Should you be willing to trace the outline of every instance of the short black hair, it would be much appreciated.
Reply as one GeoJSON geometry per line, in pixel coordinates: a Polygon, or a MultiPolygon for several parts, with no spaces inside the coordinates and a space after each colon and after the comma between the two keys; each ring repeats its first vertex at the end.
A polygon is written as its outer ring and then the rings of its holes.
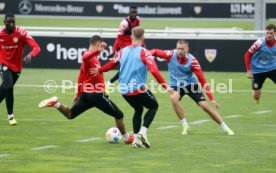
{"type": "Polygon", "coordinates": [[[9,17],[15,18],[15,15],[12,13],[7,13],[5,16],[4,20],[5,20],[9,17]]]}
{"type": "Polygon", "coordinates": [[[94,44],[93,45],[100,41],[101,42],[103,42],[103,40],[99,35],[95,35],[93,36],[92,36],[90,40],[90,44],[94,44]]]}
{"type": "Polygon", "coordinates": [[[275,33],[276,31],[276,26],[274,24],[270,24],[266,26],[266,30],[270,30],[273,29],[275,33]]]}
{"type": "Polygon", "coordinates": [[[137,10],[137,7],[135,6],[131,6],[130,9],[134,9],[137,10]]]}

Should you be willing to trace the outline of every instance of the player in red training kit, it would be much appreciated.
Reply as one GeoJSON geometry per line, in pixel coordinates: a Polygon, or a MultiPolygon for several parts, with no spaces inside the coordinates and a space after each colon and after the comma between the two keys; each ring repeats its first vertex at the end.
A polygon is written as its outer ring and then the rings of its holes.
{"type": "MultiPolygon", "coordinates": [[[[125,48],[126,46],[130,46],[132,43],[131,36],[131,32],[134,27],[139,26],[140,26],[140,19],[138,15],[137,7],[132,6],[129,10],[129,16],[122,20],[122,21],[120,24],[119,31],[118,29],[118,34],[113,47],[113,53],[109,55],[109,58],[113,57],[117,51],[118,52],[121,49],[125,48]]],[[[111,84],[118,80],[119,76],[119,72],[118,72],[108,81],[107,82],[107,87],[111,86],[111,84]]],[[[141,44],[144,45],[144,42],[141,44]]]]}
{"type": "Polygon", "coordinates": [[[171,97],[171,101],[174,109],[183,126],[182,134],[186,135],[190,132],[190,128],[184,115],[184,112],[181,106],[180,101],[184,95],[188,95],[191,98],[206,112],[207,112],[212,119],[217,122],[228,135],[234,135],[234,133],[225,123],[222,118],[219,114],[215,109],[208,105],[201,90],[198,85],[198,79],[203,89],[204,88],[208,97],[212,104],[218,108],[221,108],[215,100],[207,83],[199,63],[194,56],[187,51],[189,51],[188,42],[185,40],[179,40],[177,43],[176,49],[172,50],[166,51],[155,49],[151,50],[153,56],[157,56],[166,60],[168,64],[169,76],[169,84],[176,92],[171,97]]]}
{"type": "Polygon", "coordinates": [[[96,35],[91,38],[89,50],[85,51],[85,52],[82,58],[82,62],[80,72],[78,79],[78,90],[76,95],[73,101],[73,106],[71,109],[65,105],[60,103],[57,97],[52,97],[48,99],[42,101],[39,105],[40,108],[49,107],[54,107],[58,109],[65,117],[69,119],[73,119],[82,113],[91,108],[95,107],[99,109],[105,113],[110,115],[115,118],[116,124],[122,135],[124,139],[126,144],[131,144],[133,141],[133,135],[129,135],[126,130],[124,123],[122,111],[110,100],[106,97],[104,92],[105,88],[104,79],[103,73],[95,77],[90,74],[89,69],[100,66],[100,63],[97,57],[101,51],[105,49],[107,45],[100,36],[96,35]]]}
{"type": "Polygon", "coordinates": [[[22,69],[22,57],[24,52],[24,48],[27,43],[32,49],[30,53],[23,58],[23,62],[30,63],[32,58],[39,54],[40,50],[39,46],[33,38],[29,35],[27,31],[20,27],[15,25],[15,15],[10,13],[5,15],[4,23],[5,25],[0,31],[0,70],[2,82],[0,89],[0,104],[5,98],[8,118],[10,125],[14,125],[18,124],[13,115],[14,99],[14,85],[19,77],[22,69]]]}
{"type": "Polygon", "coordinates": [[[249,49],[246,53],[244,57],[247,71],[247,77],[251,79],[252,79],[252,95],[257,104],[259,102],[261,95],[261,90],[266,78],[267,78],[271,79],[276,85],[276,30],[276,26],[272,24],[269,24],[266,28],[266,36],[261,38],[254,42],[254,43],[249,49]]]}

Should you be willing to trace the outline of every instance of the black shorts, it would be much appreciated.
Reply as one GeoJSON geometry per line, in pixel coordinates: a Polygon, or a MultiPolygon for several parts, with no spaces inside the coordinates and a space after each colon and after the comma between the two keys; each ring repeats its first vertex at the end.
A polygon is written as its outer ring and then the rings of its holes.
{"type": "Polygon", "coordinates": [[[262,88],[264,81],[265,83],[266,78],[270,78],[274,83],[275,85],[276,83],[276,69],[272,70],[267,72],[255,74],[253,74],[252,85],[252,89],[254,90],[258,90],[262,88]]]}
{"type": "Polygon", "coordinates": [[[137,109],[141,107],[145,107],[149,109],[154,108],[156,108],[157,109],[159,105],[155,97],[151,92],[152,91],[148,90],[144,92],[136,95],[132,95],[128,96],[129,95],[123,95],[124,99],[135,109],[137,108],[137,109]]]}
{"type": "Polygon", "coordinates": [[[191,84],[193,85],[189,85],[184,87],[171,86],[171,88],[172,88],[180,94],[180,99],[178,100],[181,100],[183,96],[187,94],[188,96],[194,100],[197,104],[201,101],[206,101],[206,100],[203,94],[201,89],[199,88],[198,84],[191,84]]]}
{"type": "Polygon", "coordinates": [[[103,94],[105,93],[81,93],[79,100],[76,103],[71,109],[71,117],[72,119],[76,117],[87,110],[91,108],[95,107],[99,109],[105,113],[109,115],[110,115],[116,119],[120,119],[123,118],[123,114],[121,110],[110,100],[103,94]]]}
{"type": "Polygon", "coordinates": [[[2,84],[4,88],[13,87],[16,82],[18,79],[20,75],[20,72],[14,72],[5,65],[4,64],[0,64],[0,73],[2,81],[2,84]]]}

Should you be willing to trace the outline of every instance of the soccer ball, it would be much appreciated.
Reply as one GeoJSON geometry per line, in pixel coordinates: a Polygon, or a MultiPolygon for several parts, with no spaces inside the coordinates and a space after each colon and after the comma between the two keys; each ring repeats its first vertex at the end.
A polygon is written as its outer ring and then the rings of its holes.
{"type": "Polygon", "coordinates": [[[113,127],[109,129],[108,130],[106,133],[106,138],[109,143],[118,143],[119,141],[122,137],[122,136],[118,128],[113,127]]]}

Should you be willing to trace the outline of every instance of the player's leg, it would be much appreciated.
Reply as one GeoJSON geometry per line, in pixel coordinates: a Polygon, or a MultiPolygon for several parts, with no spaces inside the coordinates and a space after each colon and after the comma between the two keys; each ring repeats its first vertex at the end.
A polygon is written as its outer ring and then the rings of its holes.
{"type": "Polygon", "coordinates": [[[118,71],[110,80],[111,83],[113,83],[120,78],[119,77],[120,72],[118,71]]]}
{"type": "Polygon", "coordinates": [[[5,96],[5,90],[4,86],[3,82],[4,84],[3,73],[2,69],[3,65],[1,63],[0,66],[0,73],[2,82],[0,88],[0,103],[4,100],[5,96]]]}
{"type": "Polygon", "coordinates": [[[159,106],[157,101],[155,97],[151,92],[152,91],[148,90],[147,91],[141,94],[140,93],[140,97],[139,101],[141,101],[141,104],[148,109],[144,116],[144,120],[143,125],[140,131],[141,135],[139,137],[141,141],[146,148],[150,148],[150,144],[147,137],[147,131],[151,124],[155,116],[159,106]]]}
{"type": "MultiPolygon", "coordinates": [[[[113,53],[108,56],[108,59],[111,59],[116,53],[117,52],[120,50],[120,47],[119,47],[121,43],[118,42],[118,40],[116,40],[114,45],[113,52],[113,53]]],[[[117,80],[119,79],[119,70],[111,79],[106,82],[107,86],[108,87],[106,88],[111,87],[112,83],[113,83],[117,80]]]]}
{"type": "Polygon", "coordinates": [[[113,83],[117,80],[119,79],[119,70],[110,80],[106,82],[106,87],[105,92],[107,96],[108,94],[109,96],[110,90],[113,86],[114,89],[115,85],[113,83]]]}
{"type": "Polygon", "coordinates": [[[192,85],[190,89],[188,94],[190,98],[191,98],[213,119],[216,123],[220,125],[223,130],[229,135],[234,135],[234,133],[226,124],[223,120],[219,113],[211,106],[208,104],[203,95],[201,90],[198,85],[192,85]]]}
{"type": "Polygon", "coordinates": [[[130,96],[123,95],[124,98],[130,105],[134,110],[134,113],[132,121],[133,125],[134,140],[133,145],[135,147],[140,147],[142,146],[139,139],[138,140],[139,134],[138,134],[139,132],[141,127],[142,121],[143,107],[140,103],[140,96],[141,94],[138,95],[130,96]]]}
{"type": "Polygon", "coordinates": [[[211,106],[206,102],[208,101],[199,101],[198,104],[205,112],[207,112],[210,117],[221,126],[222,129],[229,135],[234,135],[234,133],[227,125],[223,120],[219,113],[211,106]]]}
{"type": "Polygon", "coordinates": [[[190,129],[189,125],[188,124],[182,107],[181,102],[180,102],[182,98],[185,94],[184,89],[182,88],[173,87],[173,88],[176,92],[172,95],[170,96],[172,105],[174,110],[177,115],[177,116],[181,122],[181,123],[183,127],[182,133],[180,134],[187,135],[189,133],[190,129]]]}
{"type": "Polygon", "coordinates": [[[256,103],[260,103],[259,102],[261,95],[261,90],[264,82],[267,77],[267,73],[260,73],[256,74],[253,74],[252,85],[252,95],[254,100],[256,100],[256,103]]]}
{"type": "Polygon", "coordinates": [[[82,93],[80,97],[73,106],[74,107],[70,108],[66,105],[59,102],[58,98],[56,97],[55,96],[45,100],[41,101],[38,106],[40,108],[50,107],[57,108],[57,110],[61,113],[68,119],[73,119],[75,118],[82,113],[92,107],[92,105],[85,100],[87,100],[86,97],[87,97],[86,93],[82,93]]]}
{"type": "Polygon", "coordinates": [[[268,78],[270,78],[274,83],[275,85],[276,83],[276,69],[273,70],[269,72],[268,73],[268,78]]]}
{"type": "Polygon", "coordinates": [[[4,100],[5,96],[5,92],[3,82],[4,82],[3,79],[3,74],[2,69],[3,65],[1,63],[0,66],[0,74],[2,82],[0,88],[0,103],[4,100]]]}
{"type": "MultiPolygon", "coordinates": [[[[93,93],[97,96],[96,97],[95,107],[107,114],[112,116],[113,117],[114,117],[117,128],[119,129],[124,139],[124,142],[127,144],[131,144],[133,141],[133,136],[128,133],[125,127],[124,121],[123,117],[124,117],[122,112],[117,106],[117,105],[105,96],[104,93],[93,93]]],[[[93,99],[92,97],[91,99],[93,99]]]]}
{"type": "MultiPolygon", "coordinates": [[[[8,118],[10,125],[16,125],[17,123],[15,119],[13,114],[14,102],[14,84],[17,80],[19,76],[20,73],[16,73],[12,71],[6,66],[2,66],[1,71],[1,76],[3,81],[2,86],[2,92],[4,92],[4,97],[6,102],[6,106],[8,115],[8,118]]],[[[0,98],[3,99],[3,96],[0,98]]]]}

